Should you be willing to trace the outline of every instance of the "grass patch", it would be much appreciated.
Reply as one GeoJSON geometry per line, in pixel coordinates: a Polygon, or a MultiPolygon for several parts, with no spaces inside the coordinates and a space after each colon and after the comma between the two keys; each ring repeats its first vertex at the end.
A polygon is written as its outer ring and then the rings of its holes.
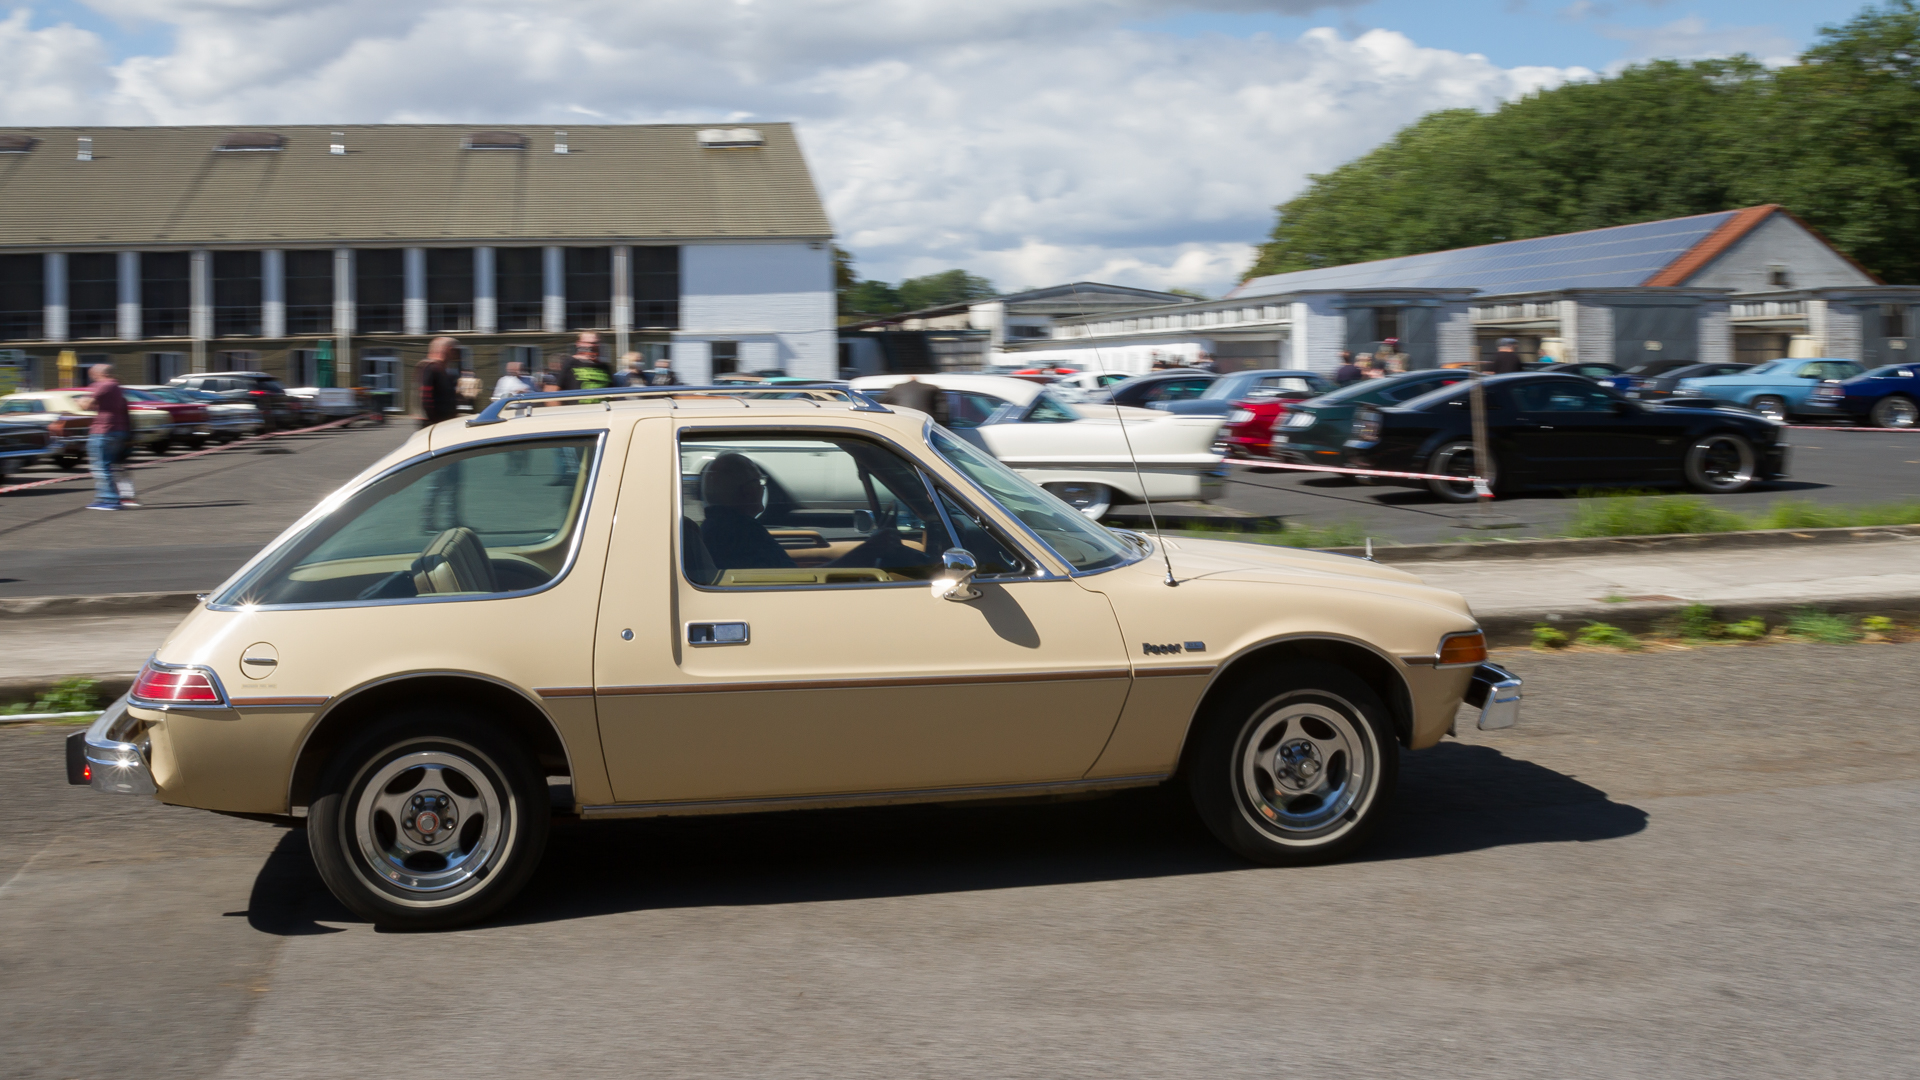
{"type": "Polygon", "coordinates": [[[0,716],[45,713],[93,711],[98,708],[95,691],[97,680],[81,677],[74,677],[57,682],[48,692],[32,702],[22,702],[0,708],[0,716]]]}
{"type": "Polygon", "coordinates": [[[1586,538],[1728,532],[1754,530],[1828,528],[1920,524],[1920,500],[1853,506],[1822,506],[1803,499],[1778,499],[1765,510],[1749,514],[1720,508],[1699,497],[1687,495],[1653,495],[1630,491],[1615,493],[1583,492],[1564,533],[1567,537],[1586,538]]]}
{"type": "Polygon", "coordinates": [[[1807,607],[1793,612],[1789,617],[1785,627],[1787,635],[1804,640],[1836,644],[1854,643],[1862,636],[1853,619],[1807,607]]]}
{"type": "Polygon", "coordinates": [[[1632,650],[1640,648],[1640,643],[1634,635],[1610,624],[1595,622],[1589,622],[1577,632],[1576,637],[1579,643],[1584,645],[1605,646],[1632,650]]]}
{"type": "Polygon", "coordinates": [[[1532,645],[1537,648],[1558,649],[1567,647],[1570,642],[1569,636],[1564,632],[1547,624],[1542,623],[1534,626],[1532,630],[1532,645]]]}

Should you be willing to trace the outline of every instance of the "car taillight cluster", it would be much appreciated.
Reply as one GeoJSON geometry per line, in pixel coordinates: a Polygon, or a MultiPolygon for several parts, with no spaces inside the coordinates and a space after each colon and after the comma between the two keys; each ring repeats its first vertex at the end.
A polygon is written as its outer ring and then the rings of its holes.
{"type": "Polygon", "coordinates": [[[134,701],[159,704],[200,704],[219,705],[225,703],[220,689],[205,670],[190,668],[174,668],[149,661],[141,671],[133,686],[130,696],[134,701]]]}

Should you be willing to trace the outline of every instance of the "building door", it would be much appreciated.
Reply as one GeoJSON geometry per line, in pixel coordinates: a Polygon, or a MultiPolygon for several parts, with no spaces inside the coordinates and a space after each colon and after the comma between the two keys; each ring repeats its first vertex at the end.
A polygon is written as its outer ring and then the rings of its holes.
{"type": "Polygon", "coordinates": [[[1614,364],[1624,370],[1646,361],[1659,359],[1697,361],[1698,347],[1697,308],[1668,305],[1624,305],[1613,306],[1614,330],[1614,364]]]}

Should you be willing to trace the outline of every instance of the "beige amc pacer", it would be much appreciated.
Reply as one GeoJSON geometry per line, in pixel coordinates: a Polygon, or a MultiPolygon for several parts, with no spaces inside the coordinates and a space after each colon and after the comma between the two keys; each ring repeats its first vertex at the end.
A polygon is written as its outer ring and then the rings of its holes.
{"type": "Polygon", "coordinates": [[[1485,642],[1463,598],[1370,560],[1245,544],[1153,537],[1102,528],[916,411],[891,410],[848,390],[671,390],[528,395],[424,430],[289,528],[162,641],[131,692],[69,745],[69,778],[101,790],[156,795],[161,802],[245,815],[300,815],[321,875],[343,904],[381,926],[426,928],[466,923],[497,911],[534,873],[555,811],[596,818],[1015,797],[1184,782],[1211,831],[1242,856],[1268,865],[1320,861],[1354,851],[1379,824],[1394,789],[1399,752],[1431,746],[1450,731],[1463,698],[1482,708],[1481,727],[1507,726],[1518,716],[1518,680],[1486,662],[1485,642]]]}

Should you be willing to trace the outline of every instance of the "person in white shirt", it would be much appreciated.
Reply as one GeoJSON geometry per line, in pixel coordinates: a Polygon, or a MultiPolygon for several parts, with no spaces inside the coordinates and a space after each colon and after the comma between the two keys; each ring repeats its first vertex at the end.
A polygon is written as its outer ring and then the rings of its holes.
{"type": "Polygon", "coordinates": [[[522,376],[522,364],[516,361],[507,363],[506,373],[497,380],[491,399],[497,401],[515,395],[529,392],[532,388],[522,376]]]}

